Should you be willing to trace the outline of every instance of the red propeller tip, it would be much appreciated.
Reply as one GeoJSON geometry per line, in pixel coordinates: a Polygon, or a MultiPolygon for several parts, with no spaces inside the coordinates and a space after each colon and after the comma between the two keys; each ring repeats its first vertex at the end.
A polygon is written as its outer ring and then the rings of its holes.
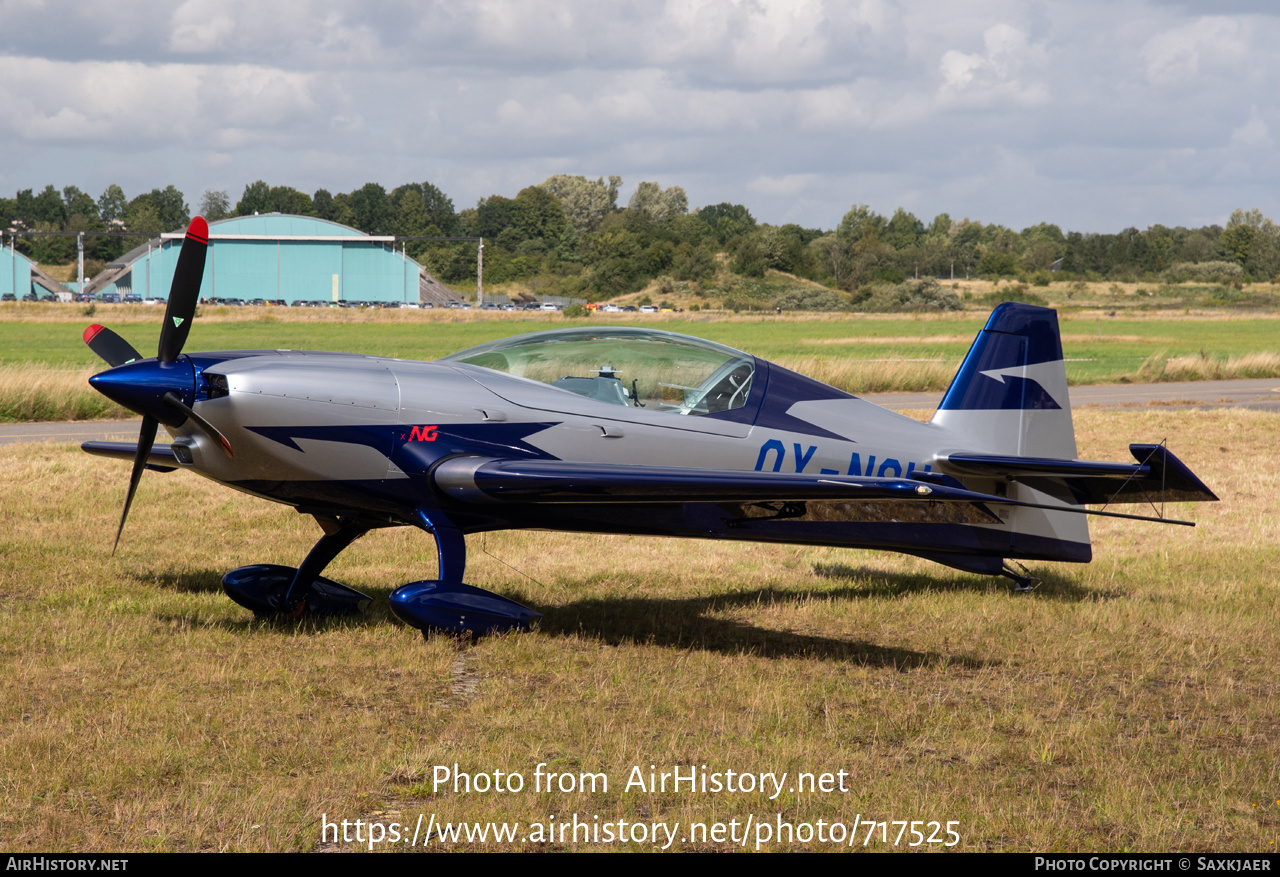
{"type": "Polygon", "coordinates": [[[99,324],[94,324],[88,327],[87,327],[83,334],[83,339],[86,344],[89,344],[92,340],[104,327],[99,324]]]}
{"type": "Polygon", "coordinates": [[[195,240],[200,243],[207,244],[209,235],[208,224],[204,218],[200,216],[196,216],[191,221],[186,232],[186,236],[195,240]]]}

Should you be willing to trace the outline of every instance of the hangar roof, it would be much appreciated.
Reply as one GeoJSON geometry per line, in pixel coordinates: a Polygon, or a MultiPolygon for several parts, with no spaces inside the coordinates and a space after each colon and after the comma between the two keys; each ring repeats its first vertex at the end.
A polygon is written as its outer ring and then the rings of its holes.
{"type": "Polygon", "coordinates": [[[365,233],[345,225],[317,218],[275,213],[247,216],[238,216],[210,223],[210,234],[223,235],[306,236],[335,236],[368,237],[365,233]]]}
{"type": "MultiPolygon", "coordinates": [[[[341,241],[348,239],[385,243],[394,242],[394,236],[372,236],[353,228],[334,222],[317,218],[275,213],[234,217],[210,223],[210,239],[277,240],[288,238],[311,241],[341,241]]],[[[161,234],[161,240],[181,240],[185,234],[183,230],[161,234]]]]}

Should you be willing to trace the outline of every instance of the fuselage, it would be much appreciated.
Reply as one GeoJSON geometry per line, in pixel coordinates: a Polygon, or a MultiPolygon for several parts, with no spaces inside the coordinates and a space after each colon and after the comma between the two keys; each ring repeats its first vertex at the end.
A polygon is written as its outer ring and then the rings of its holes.
{"type": "MultiPolygon", "coordinates": [[[[575,505],[478,507],[451,501],[431,480],[433,466],[456,455],[837,476],[907,477],[936,470],[949,451],[983,449],[935,424],[918,422],[755,357],[754,381],[741,406],[698,417],[678,407],[663,409],[606,402],[535,380],[463,362],[428,362],[357,355],[281,350],[191,354],[195,408],[226,435],[236,450],[231,459],[205,434],[189,426],[171,430],[179,461],[200,474],[237,489],[318,514],[360,514],[394,524],[414,524],[416,509],[443,509],[465,532],[533,526],[558,530],[726,538],[867,547],[910,552],[1088,559],[1077,538],[1063,540],[1053,527],[1023,525],[1020,541],[1009,526],[915,521],[917,510],[897,505],[812,502],[785,507],[688,503],[673,495],[669,504],[594,506],[575,505]]],[[[966,488],[990,491],[994,484],[969,478],[966,488]]]]}

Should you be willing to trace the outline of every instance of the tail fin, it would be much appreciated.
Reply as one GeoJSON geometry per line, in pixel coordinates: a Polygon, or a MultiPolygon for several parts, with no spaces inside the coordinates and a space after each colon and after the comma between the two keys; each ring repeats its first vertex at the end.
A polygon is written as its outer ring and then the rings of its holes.
{"type": "Polygon", "coordinates": [[[992,453],[1052,458],[1075,459],[1076,449],[1057,315],[1055,310],[1013,302],[998,305],[973,344],[931,422],[965,437],[966,445],[992,453]]]}
{"type": "MultiPolygon", "coordinates": [[[[1055,310],[1007,301],[996,308],[969,351],[931,422],[947,430],[958,448],[973,448],[982,454],[1072,460],[1077,453],[1057,316],[1055,310]]],[[[1091,558],[1088,524],[1084,516],[1020,507],[1002,514],[1011,540],[1005,556],[1086,562],[1091,558]]],[[[1006,491],[1010,498],[1029,502],[1073,504],[1078,501],[1061,491],[1048,493],[1024,483],[1006,483],[1003,476],[970,484],[970,478],[963,476],[967,486],[992,492],[1006,491]]]]}

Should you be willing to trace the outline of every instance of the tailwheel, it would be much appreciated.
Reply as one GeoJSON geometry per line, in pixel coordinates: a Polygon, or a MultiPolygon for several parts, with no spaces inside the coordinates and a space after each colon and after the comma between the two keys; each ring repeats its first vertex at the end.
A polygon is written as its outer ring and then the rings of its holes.
{"type": "Polygon", "coordinates": [[[1041,582],[1039,578],[1032,576],[1029,570],[1018,562],[1006,560],[1001,573],[1015,582],[1014,593],[1029,593],[1041,582]],[[1011,567],[1016,566],[1021,573],[1011,567]]]}

